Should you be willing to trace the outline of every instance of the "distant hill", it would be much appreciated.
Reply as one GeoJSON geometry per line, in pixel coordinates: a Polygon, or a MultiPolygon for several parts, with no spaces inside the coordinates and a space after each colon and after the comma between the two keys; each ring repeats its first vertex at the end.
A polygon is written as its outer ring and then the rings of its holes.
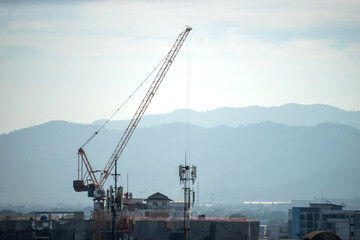
{"type": "MultiPolygon", "coordinates": [[[[360,129],[336,123],[322,123],[315,126],[290,126],[267,121],[239,127],[220,126],[212,128],[190,126],[191,163],[198,166],[200,202],[210,202],[213,194],[214,202],[233,203],[249,200],[285,200],[314,198],[323,189],[325,197],[350,197],[360,194],[359,182],[360,158],[360,129]]],[[[0,135],[0,158],[1,162],[0,175],[0,203],[27,201],[39,203],[59,202],[86,203],[91,204],[91,200],[86,197],[86,193],[75,193],[72,187],[72,180],[77,177],[77,148],[96,130],[97,126],[77,124],[61,121],[53,121],[36,126],[0,135]]],[[[163,193],[175,200],[181,200],[181,188],[178,177],[178,165],[184,162],[186,143],[186,123],[172,123],[137,129],[119,161],[119,170],[122,175],[120,184],[126,186],[126,174],[129,173],[129,186],[136,196],[147,196],[158,191],[163,193]]],[[[122,134],[121,131],[104,129],[86,148],[87,155],[97,169],[103,169],[122,134]]],[[[114,181],[110,177],[106,187],[114,181]]]]}
{"type": "MultiPolygon", "coordinates": [[[[360,111],[345,111],[338,108],[327,105],[318,104],[310,105],[302,105],[293,103],[275,107],[268,107],[252,106],[241,108],[219,108],[211,111],[199,112],[191,110],[190,114],[191,120],[191,124],[207,128],[209,128],[223,125],[231,127],[245,126],[250,124],[268,121],[293,126],[314,126],[323,122],[333,122],[351,126],[360,129],[360,111]]],[[[145,115],[139,125],[145,127],[160,125],[161,124],[178,122],[187,123],[187,110],[181,109],[167,114],[145,115]]],[[[129,121],[125,120],[115,120],[110,122],[105,126],[109,129],[119,130],[126,128],[129,121]]],[[[92,124],[99,125],[103,124],[106,120],[98,120],[92,124]]]]}

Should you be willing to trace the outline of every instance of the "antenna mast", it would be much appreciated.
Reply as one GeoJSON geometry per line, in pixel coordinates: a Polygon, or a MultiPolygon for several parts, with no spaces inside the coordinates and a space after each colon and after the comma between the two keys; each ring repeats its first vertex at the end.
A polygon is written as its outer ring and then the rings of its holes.
{"type": "Polygon", "coordinates": [[[195,192],[191,189],[190,185],[190,181],[194,184],[197,175],[197,171],[196,166],[188,166],[186,162],[186,155],[185,158],[185,165],[180,165],[179,168],[180,185],[181,183],[185,186],[183,187],[184,191],[184,238],[185,240],[189,240],[190,238],[190,217],[191,205],[194,203],[195,199],[195,192]],[[192,197],[191,195],[192,192],[192,197]]]}

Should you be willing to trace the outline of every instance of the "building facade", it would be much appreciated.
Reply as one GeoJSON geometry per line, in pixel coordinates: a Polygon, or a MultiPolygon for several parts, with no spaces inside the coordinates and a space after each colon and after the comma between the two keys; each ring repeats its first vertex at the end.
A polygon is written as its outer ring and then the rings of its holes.
{"type": "Polygon", "coordinates": [[[311,205],[308,207],[294,207],[289,210],[288,221],[288,231],[289,239],[300,239],[312,232],[317,231],[328,231],[336,234],[343,240],[360,240],[360,211],[350,210],[343,210],[343,206],[329,203],[316,203],[311,205]]]}
{"type": "Polygon", "coordinates": [[[288,228],[286,224],[267,224],[265,229],[264,230],[266,231],[264,235],[268,240],[277,240],[288,239],[288,231],[287,233],[288,228]]]}
{"type": "Polygon", "coordinates": [[[157,218],[160,217],[164,218],[168,218],[171,210],[170,207],[170,203],[171,199],[170,199],[165,195],[158,192],[154,194],[145,199],[147,208],[145,211],[145,217],[157,218]]]}

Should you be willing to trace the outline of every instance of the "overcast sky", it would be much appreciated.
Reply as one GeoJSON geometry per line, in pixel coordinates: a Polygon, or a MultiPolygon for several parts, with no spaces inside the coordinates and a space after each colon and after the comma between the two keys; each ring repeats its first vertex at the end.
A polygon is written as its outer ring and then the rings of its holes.
{"type": "MultiPolygon", "coordinates": [[[[170,49],[179,33],[189,24],[193,29],[146,113],[163,113],[187,107],[187,73],[190,77],[190,108],[202,111],[223,107],[243,107],[252,105],[277,106],[292,102],[303,104],[328,104],[347,110],[360,111],[360,1],[329,0],[319,1],[265,1],[252,0],[248,1],[0,1],[0,134],[53,120],[63,120],[82,123],[90,123],[95,120],[109,117],[154,68],[170,49]],[[190,70],[186,67],[190,58],[190,70]]],[[[147,84],[114,119],[129,118],[133,115],[147,88],[147,84]]]]}

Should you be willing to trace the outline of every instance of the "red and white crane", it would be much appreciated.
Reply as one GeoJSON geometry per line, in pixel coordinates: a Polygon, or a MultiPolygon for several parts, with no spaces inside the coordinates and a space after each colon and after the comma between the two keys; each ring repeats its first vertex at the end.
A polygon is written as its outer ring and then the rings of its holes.
{"type": "Polygon", "coordinates": [[[90,197],[101,200],[104,196],[103,186],[111,173],[117,161],[121,155],[136,128],[154,96],[182,46],[192,28],[188,26],[184,31],[180,33],[171,49],[166,56],[162,64],[160,69],[147,92],[120,140],[105,167],[102,171],[94,170],[83,148],[84,145],[78,149],[78,179],[73,181],[73,187],[76,192],[88,191],[90,197]],[[100,176],[95,174],[99,174],[100,172],[100,176]]]}

